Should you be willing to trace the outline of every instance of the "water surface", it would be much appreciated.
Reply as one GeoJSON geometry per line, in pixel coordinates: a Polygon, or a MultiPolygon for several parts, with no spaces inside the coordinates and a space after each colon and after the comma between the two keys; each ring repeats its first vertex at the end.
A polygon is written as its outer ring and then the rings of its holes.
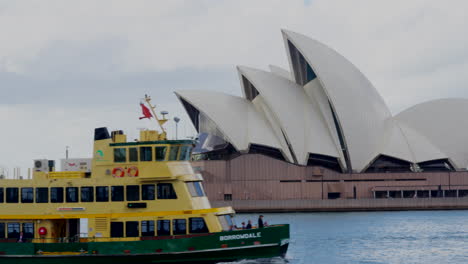
{"type": "MultiPolygon", "coordinates": [[[[291,227],[291,242],[287,256],[288,262],[293,264],[326,263],[431,263],[468,263],[468,211],[402,211],[400,212],[363,212],[341,213],[296,213],[264,214],[264,220],[271,224],[289,223],[291,227]]],[[[235,221],[239,226],[242,221],[252,220],[253,224],[257,222],[258,214],[238,214],[235,221]]]]}

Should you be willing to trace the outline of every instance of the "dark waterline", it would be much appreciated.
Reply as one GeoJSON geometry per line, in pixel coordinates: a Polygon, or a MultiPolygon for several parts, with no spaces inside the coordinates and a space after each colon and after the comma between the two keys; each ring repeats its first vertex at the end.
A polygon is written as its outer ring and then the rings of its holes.
{"type": "MultiPolygon", "coordinates": [[[[267,222],[271,224],[287,223],[291,224],[291,242],[286,259],[292,264],[329,263],[445,263],[468,263],[468,211],[401,211],[399,212],[361,212],[339,213],[297,213],[263,214],[267,222]]],[[[240,226],[241,222],[249,220],[256,224],[258,214],[237,214],[236,223],[240,226]]]]}

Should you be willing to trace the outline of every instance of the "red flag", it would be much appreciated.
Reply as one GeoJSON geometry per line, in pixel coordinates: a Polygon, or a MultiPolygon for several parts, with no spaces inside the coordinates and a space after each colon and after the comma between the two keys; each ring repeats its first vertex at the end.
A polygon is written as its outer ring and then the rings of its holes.
{"type": "Polygon", "coordinates": [[[149,108],[148,108],[142,103],[140,103],[142,110],[142,112],[143,116],[139,118],[140,120],[146,118],[151,119],[153,117],[151,113],[149,108]]]}

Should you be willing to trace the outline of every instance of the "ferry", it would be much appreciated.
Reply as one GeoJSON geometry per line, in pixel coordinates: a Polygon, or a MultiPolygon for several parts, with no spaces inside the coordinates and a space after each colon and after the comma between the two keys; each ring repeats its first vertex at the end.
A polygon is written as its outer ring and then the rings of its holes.
{"type": "Polygon", "coordinates": [[[144,117],[154,117],[160,129],[156,130],[141,130],[139,140],[128,141],[125,133],[121,130],[109,132],[107,128],[96,128],[94,134],[94,148],[89,171],[81,169],[56,171],[54,162],[47,160],[35,160],[32,175],[26,179],[0,179],[0,263],[68,263],[211,263],[235,261],[245,259],[268,259],[285,256],[289,243],[289,225],[285,224],[248,229],[238,229],[233,220],[235,212],[231,207],[212,208],[202,186],[203,177],[194,171],[190,163],[191,153],[195,140],[168,140],[164,129],[165,117],[158,118],[149,96],[145,96],[142,106],[144,117]]]}

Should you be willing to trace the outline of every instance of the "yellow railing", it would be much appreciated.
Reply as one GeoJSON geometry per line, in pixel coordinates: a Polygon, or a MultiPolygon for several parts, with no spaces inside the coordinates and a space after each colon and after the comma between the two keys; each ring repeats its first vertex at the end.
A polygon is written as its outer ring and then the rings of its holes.
{"type": "Polygon", "coordinates": [[[61,179],[64,178],[85,178],[85,172],[73,171],[61,171],[59,172],[49,172],[48,177],[51,178],[61,179]]]}

